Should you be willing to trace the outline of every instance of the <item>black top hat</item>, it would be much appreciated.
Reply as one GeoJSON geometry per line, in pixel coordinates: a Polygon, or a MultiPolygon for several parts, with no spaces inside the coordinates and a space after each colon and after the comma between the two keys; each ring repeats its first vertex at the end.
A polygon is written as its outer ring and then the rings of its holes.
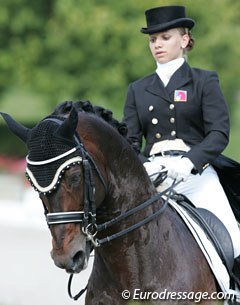
{"type": "Polygon", "coordinates": [[[141,32],[145,34],[151,34],[164,31],[170,29],[180,27],[188,28],[190,29],[195,25],[195,21],[192,19],[186,17],[185,11],[185,7],[183,6],[161,6],[163,7],[158,7],[150,9],[146,11],[145,12],[146,17],[147,27],[145,27],[141,28],[141,32]]]}

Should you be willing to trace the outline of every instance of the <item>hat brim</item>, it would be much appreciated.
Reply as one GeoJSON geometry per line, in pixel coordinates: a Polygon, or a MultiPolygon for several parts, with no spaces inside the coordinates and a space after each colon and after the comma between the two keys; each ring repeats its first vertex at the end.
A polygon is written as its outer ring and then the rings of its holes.
{"type": "Polygon", "coordinates": [[[192,29],[194,27],[195,23],[196,22],[192,19],[188,18],[179,18],[181,19],[176,19],[172,21],[162,24],[160,24],[148,27],[149,28],[144,28],[143,26],[140,31],[144,34],[152,34],[174,28],[181,27],[192,29]]]}

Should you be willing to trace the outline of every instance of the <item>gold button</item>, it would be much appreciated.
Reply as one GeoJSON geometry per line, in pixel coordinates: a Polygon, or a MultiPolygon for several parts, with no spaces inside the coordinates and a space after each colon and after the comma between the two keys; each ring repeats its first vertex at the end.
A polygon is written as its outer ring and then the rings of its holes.
{"type": "Polygon", "coordinates": [[[156,133],[155,136],[155,138],[160,139],[161,138],[161,134],[160,133],[156,133]]]}
{"type": "Polygon", "coordinates": [[[172,131],[171,132],[171,136],[175,136],[176,135],[176,131],[174,130],[172,131]]]}
{"type": "Polygon", "coordinates": [[[155,109],[154,108],[151,104],[149,107],[149,111],[151,112],[155,109]]]}
{"type": "Polygon", "coordinates": [[[175,118],[173,117],[170,118],[170,123],[175,123],[175,118]]]}
{"type": "Polygon", "coordinates": [[[157,118],[153,118],[152,121],[153,126],[154,125],[158,124],[158,119],[157,118]]]}
{"type": "Polygon", "coordinates": [[[169,108],[171,109],[169,110],[173,110],[175,107],[175,105],[174,104],[170,104],[169,108]]]}

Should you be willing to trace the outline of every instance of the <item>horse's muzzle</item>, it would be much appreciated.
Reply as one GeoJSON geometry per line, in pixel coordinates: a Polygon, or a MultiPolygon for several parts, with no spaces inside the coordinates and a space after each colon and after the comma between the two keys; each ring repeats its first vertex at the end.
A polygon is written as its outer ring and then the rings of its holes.
{"type": "Polygon", "coordinates": [[[81,247],[80,245],[76,246],[75,246],[67,251],[65,249],[65,252],[56,250],[53,249],[51,252],[51,256],[56,266],[62,269],[64,269],[69,273],[79,273],[83,270],[87,268],[89,257],[90,255],[91,245],[88,241],[85,245],[85,247],[81,247]]]}
{"type": "Polygon", "coordinates": [[[85,269],[87,269],[86,268],[88,264],[88,257],[85,251],[81,250],[80,250],[77,252],[71,257],[65,255],[61,255],[61,256],[51,254],[52,257],[56,266],[58,267],[66,270],[66,272],[71,273],[78,273],[85,269]]]}

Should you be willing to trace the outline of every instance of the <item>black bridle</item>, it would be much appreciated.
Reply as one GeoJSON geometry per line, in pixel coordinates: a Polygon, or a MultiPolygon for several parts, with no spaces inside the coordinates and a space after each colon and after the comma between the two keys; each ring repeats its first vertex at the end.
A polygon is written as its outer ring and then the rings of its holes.
{"type": "Polygon", "coordinates": [[[60,212],[54,213],[49,213],[45,205],[44,204],[45,214],[46,220],[48,225],[54,225],[70,223],[80,223],[82,232],[87,236],[87,240],[92,242],[93,246],[98,246],[94,238],[97,232],[96,215],[95,187],[92,172],[92,168],[96,171],[104,187],[105,191],[107,191],[107,187],[103,178],[94,161],[84,148],[83,145],[79,144],[79,147],[81,147],[81,153],[83,170],[84,182],[84,195],[83,210],[81,211],[60,212]]]}
{"type": "MultiPolygon", "coordinates": [[[[74,211],[50,213],[42,200],[45,212],[45,215],[48,226],[71,223],[80,223],[82,231],[87,237],[87,240],[91,242],[95,248],[102,245],[126,234],[136,229],[149,222],[160,215],[165,209],[168,202],[168,198],[164,203],[159,210],[135,224],[119,232],[101,239],[97,239],[96,236],[98,232],[105,230],[111,226],[144,209],[161,198],[164,194],[171,193],[173,186],[160,193],[158,193],[143,203],[111,220],[98,225],[96,222],[96,211],[95,188],[92,171],[95,171],[104,187],[106,194],[107,192],[107,186],[103,177],[95,162],[84,147],[77,133],[75,133],[74,138],[76,144],[74,152],[79,151],[79,158],[75,157],[71,159],[71,150],[69,154],[69,159],[67,162],[67,166],[60,171],[57,183],[45,192],[40,189],[40,191],[34,184],[30,176],[27,175],[32,184],[39,193],[44,195],[51,194],[57,187],[60,183],[60,179],[64,173],[70,166],[74,166],[82,163],[83,168],[84,186],[84,194],[83,211],[74,211]]],[[[45,160],[36,162],[32,161],[27,158],[27,163],[39,166],[43,164],[54,162],[68,155],[68,152],[49,160],[45,160]]],[[[64,122],[60,119],[47,117],[45,120],[54,122],[60,125],[64,122]]]]}
{"type": "MultiPolygon", "coordinates": [[[[45,212],[45,215],[48,226],[71,223],[79,223],[82,231],[86,236],[88,241],[92,243],[93,247],[98,247],[117,238],[121,237],[139,228],[161,215],[167,207],[169,199],[173,191],[173,189],[178,183],[173,182],[172,186],[160,193],[155,194],[154,196],[140,204],[134,208],[104,223],[98,225],[96,222],[96,211],[95,188],[92,171],[96,171],[98,176],[104,187],[106,194],[107,192],[107,186],[100,171],[92,158],[84,147],[79,138],[78,134],[75,134],[76,148],[79,152],[80,157],[78,162],[71,162],[71,154],[69,154],[70,161],[66,167],[62,169],[60,178],[64,172],[67,169],[71,166],[82,163],[84,180],[84,196],[83,211],[75,211],[50,213],[42,200],[45,212]],[[104,230],[134,214],[144,209],[160,199],[164,201],[163,205],[155,212],[138,222],[125,229],[106,237],[99,239],[96,238],[97,233],[104,230]],[[163,195],[167,195],[165,200],[163,199],[163,195]]],[[[72,299],[76,300],[83,294],[86,289],[82,289],[74,298],[71,293],[71,283],[73,274],[71,274],[69,279],[68,290],[69,295],[72,299]]],[[[64,121],[53,118],[48,118],[45,120],[50,120],[60,125],[64,121]]],[[[50,194],[58,187],[54,185],[53,189],[43,192],[44,195],[50,194]]],[[[28,177],[30,181],[37,191],[41,194],[42,192],[38,190],[29,176],[28,177]]],[[[34,162],[35,165],[41,165],[41,162],[34,162]]],[[[56,184],[60,184],[60,179],[59,179],[56,184]]],[[[31,162],[28,158],[26,162],[31,162]]],[[[47,161],[45,159],[44,163],[44,165],[47,161]]],[[[49,162],[55,162],[51,160],[49,162]]]]}
{"type": "Polygon", "coordinates": [[[178,184],[174,182],[171,186],[160,193],[155,194],[154,196],[140,204],[134,208],[104,223],[100,224],[96,224],[96,213],[95,190],[92,172],[92,168],[97,172],[99,177],[103,184],[106,192],[108,191],[102,175],[92,158],[87,152],[81,143],[77,143],[80,148],[81,146],[81,153],[84,177],[84,207],[83,211],[75,211],[65,212],[49,213],[45,205],[44,205],[46,221],[49,226],[54,225],[72,223],[80,223],[83,234],[87,235],[87,240],[91,242],[94,247],[98,247],[117,238],[121,237],[141,227],[159,216],[166,208],[174,187],[178,184]],[[99,239],[95,238],[98,232],[105,230],[113,225],[146,208],[160,199],[164,200],[164,202],[160,209],[137,223],[127,228],[109,236],[99,239]],[[167,195],[167,199],[163,199],[163,195],[167,195]]]}
{"type": "MultiPolygon", "coordinates": [[[[26,173],[27,178],[28,178],[35,190],[44,195],[51,194],[57,187],[60,183],[60,180],[66,169],[72,166],[78,165],[82,163],[83,168],[84,186],[84,195],[83,210],[81,211],[60,212],[54,213],[50,213],[47,208],[43,201],[42,202],[44,207],[45,215],[48,226],[53,225],[71,223],[80,223],[83,233],[89,237],[94,245],[94,241],[95,240],[91,239],[93,234],[91,233],[93,229],[96,225],[96,213],[95,190],[94,182],[92,172],[93,168],[94,169],[103,185],[106,193],[107,189],[107,186],[102,175],[91,156],[88,153],[84,147],[77,133],[75,133],[74,138],[76,144],[75,149],[69,150],[69,159],[66,163],[66,167],[64,167],[59,171],[58,176],[56,182],[51,189],[47,189],[47,191],[42,190],[38,184],[36,187],[36,183],[27,168],[26,173]],[[71,157],[71,151],[75,152],[79,150],[79,158],[71,157]]],[[[68,152],[49,160],[44,160],[36,162],[29,160],[27,156],[27,164],[32,164],[38,166],[54,162],[68,155],[68,152]]],[[[54,118],[48,118],[44,121],[51,121],[60,125],[64,122],[60,119],[54,118]]]]}

